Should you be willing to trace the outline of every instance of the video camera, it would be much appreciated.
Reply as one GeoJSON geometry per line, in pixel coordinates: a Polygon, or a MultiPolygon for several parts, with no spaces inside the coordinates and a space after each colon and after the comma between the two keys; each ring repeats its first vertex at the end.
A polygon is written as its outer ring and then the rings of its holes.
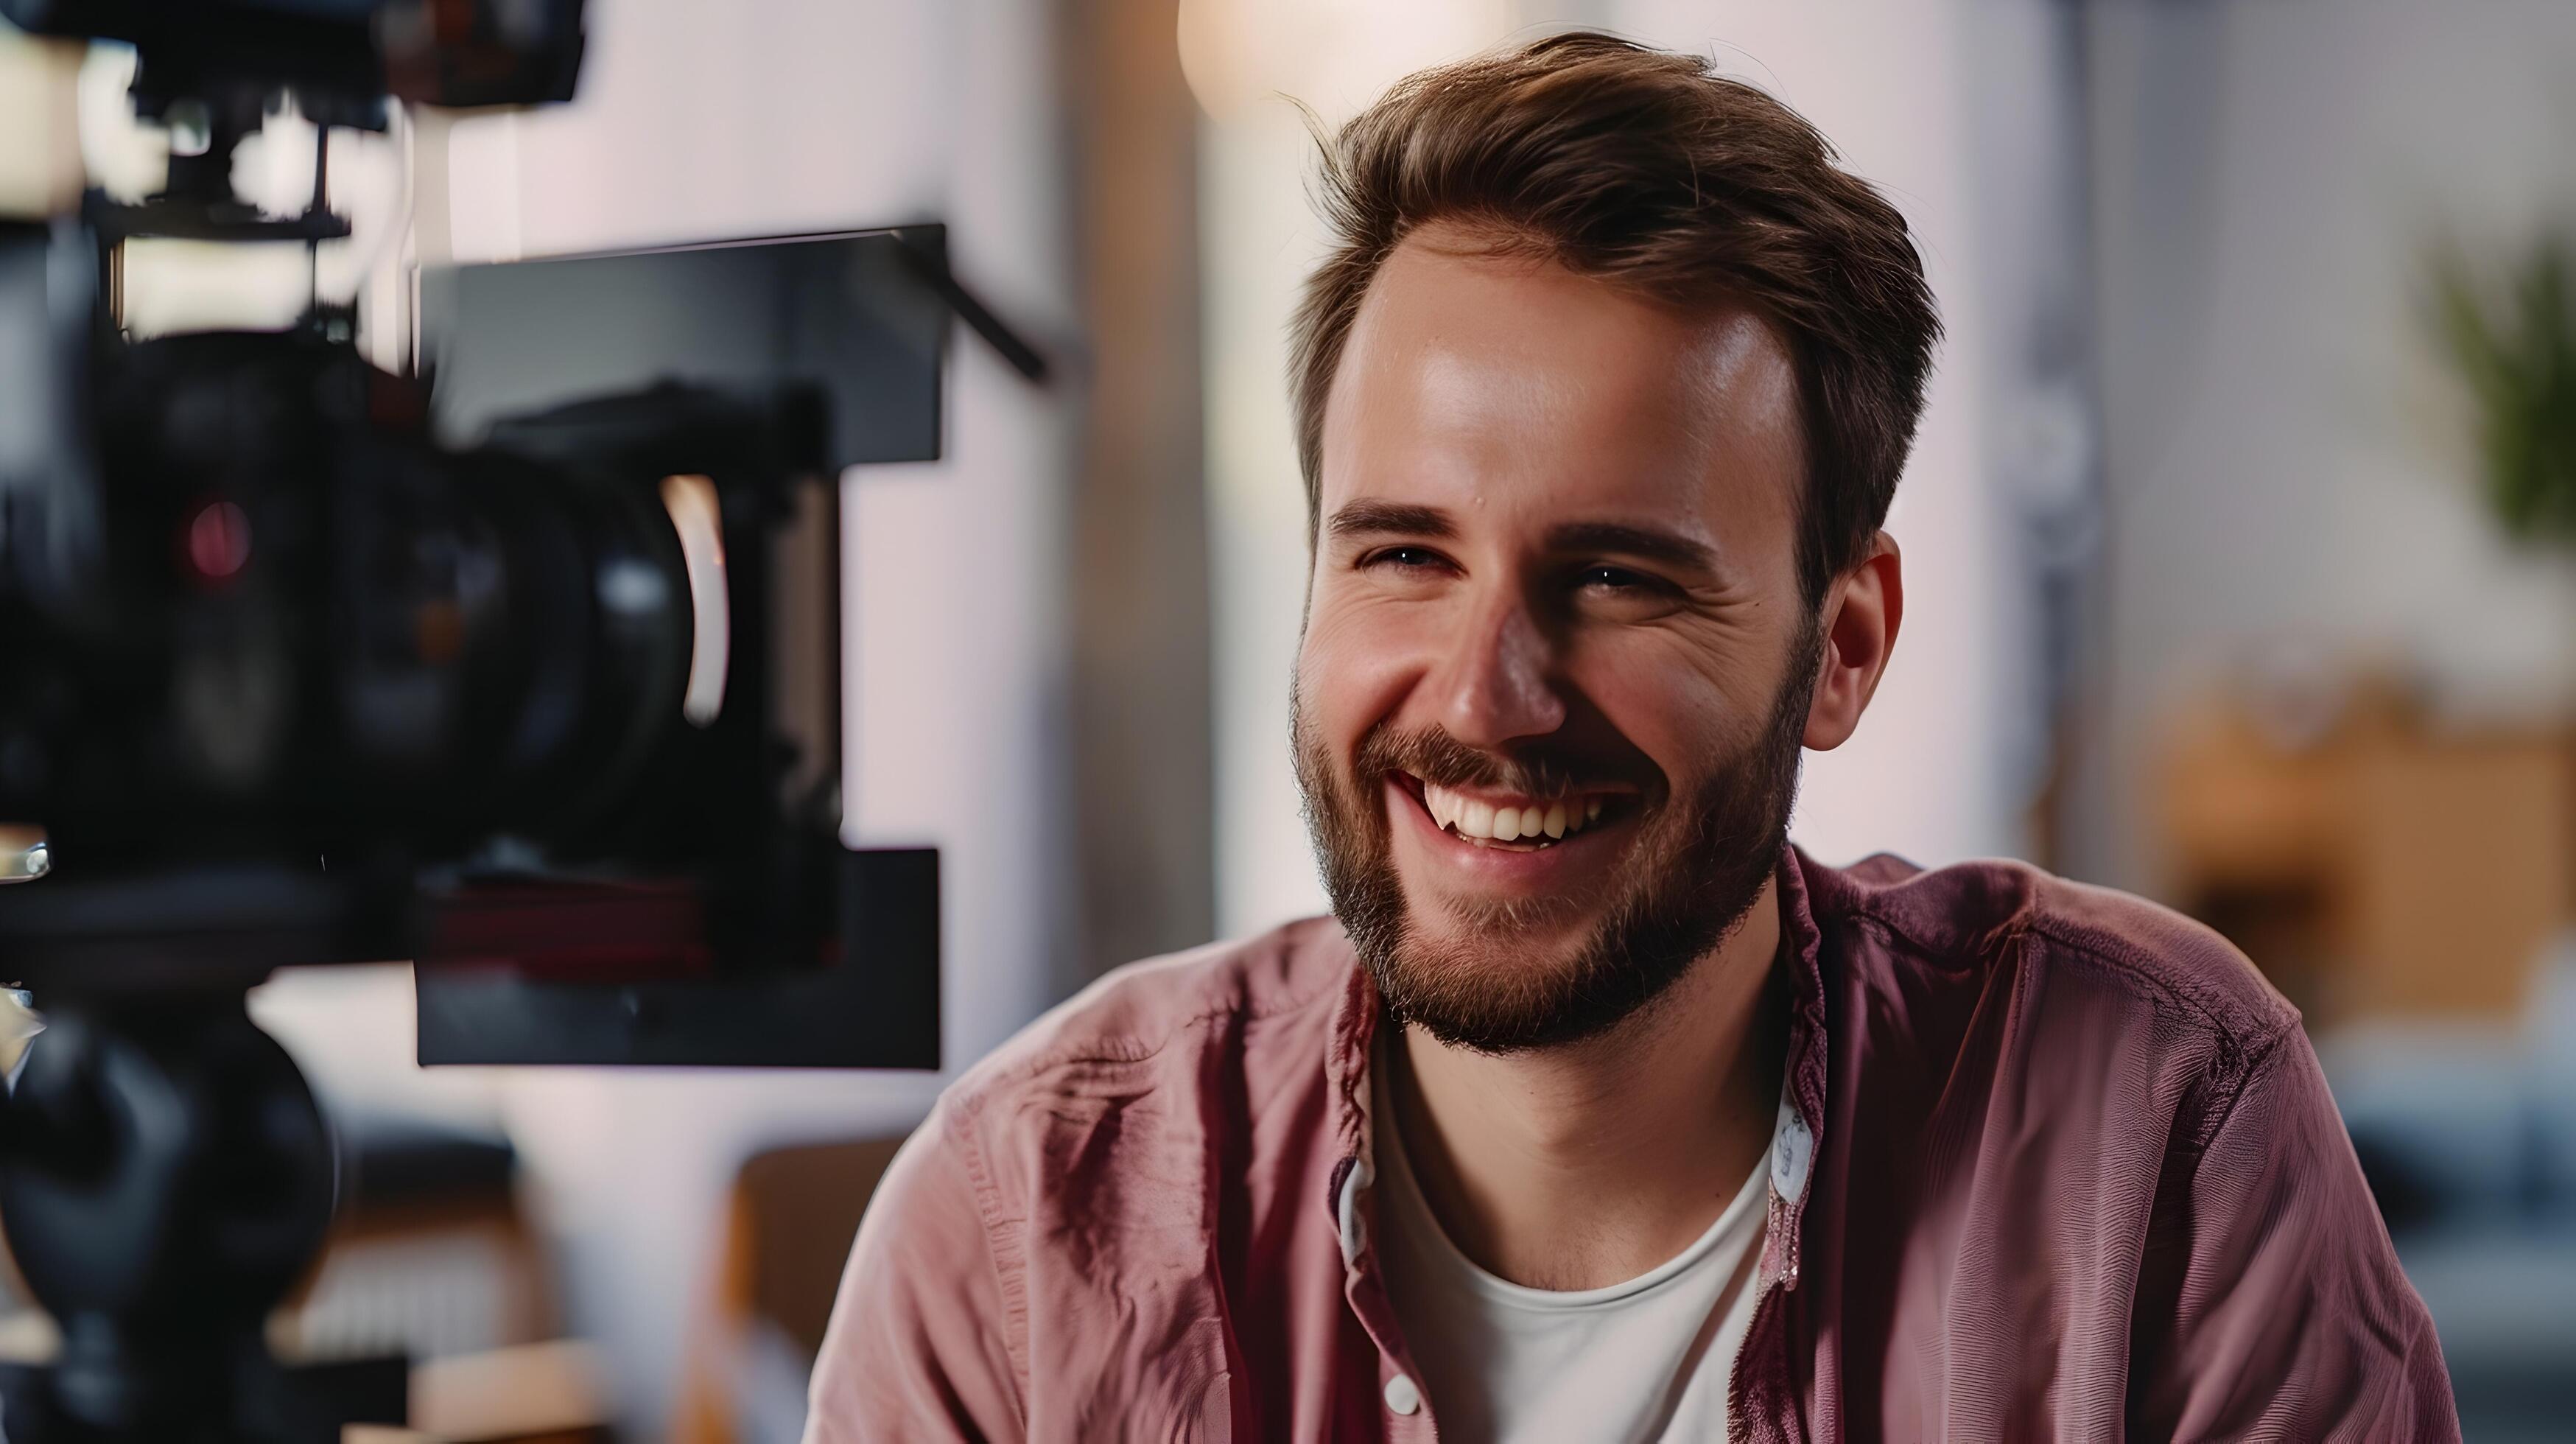
{"type": "Polygon", "coordinates": [[[87,190],[74,212],[0,220],[0,880],[0,980],[24,987],[49,1018],[0,1117],[0,1210],[29,1283],[64,1327],[64,1357],[49,1370],[0,1371],[12,1439],[320,1438],[383,1409],[267,1364],[257,1328],[317,1246],[332,1205],[330,1139],[292,1062],[242,1012],[241,991],[283,965],[415,959],[422,1061],[937,1067],[937,854],[842,845],[838,474],[850,463],[936,457],[947,320],[958,314],[1035,380],[1044,364],[950,277],[938,225],[426,270],[417,281],[415,363],[384,369],[361,357],[355,309],[319,298],[287,329],[127,334],[127,248],[149,238],[323,246],[350,233],[329,202],[330,132],[386,130],[393,106],[526,106],[570,99],[584,42],[580,0],[0,0],[0,14],[28,34],[130,43],[133,111],[174,137],[166,186],[138,200],[87,190]],[[234,151],[287,106],[316,127],[313,198],[302,214],[274,215],[234,195],[234,151]],[[152,1098],[187,1099],[176,1127],[146,1126],[152,1098]]]}

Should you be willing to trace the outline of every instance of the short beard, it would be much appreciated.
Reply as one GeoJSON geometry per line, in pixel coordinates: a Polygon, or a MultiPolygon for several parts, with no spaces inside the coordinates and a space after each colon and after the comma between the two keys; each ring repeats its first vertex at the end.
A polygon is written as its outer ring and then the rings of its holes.
{"type": "Polygon", "coordinates": [[[1821,648],[1820,628],[1811,619],[1792,649],[1792,665],[1759,732],[1722,760],[1693,797],[1667,799],[1643,815],[1618,873],[1629,879],[1597,926],[1566,957],[1518,957],[1520,933],[1576,905],[1572,899],[1542,899],[1452,911],[1465,935],[1442,943],[1416,937],[1392,857],[1384,799],[1386,778],[1403,771],[1444,786],[1495,788],[1546,796],[1584,780],[1545,755],[1503,760],[1467,747],[1437,729],[1398,735],[1379,727],[1362,740],[1350,779],[1338,777],[1298,698],[1293,708],[1292,747],[1307,818],[1331,903],[1394,1021],[1419,1026],[1442,1043],[1496,1055],[1564,1046],[1600,1036],[1652,1006],[1745,920],[1780,861],[1799,774],[1802,738],[1821,648]]]}

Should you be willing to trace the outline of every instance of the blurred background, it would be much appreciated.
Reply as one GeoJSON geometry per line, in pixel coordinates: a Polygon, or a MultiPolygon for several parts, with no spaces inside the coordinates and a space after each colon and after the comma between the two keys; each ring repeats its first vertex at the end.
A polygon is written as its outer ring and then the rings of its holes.
{"type": "Polygon", "coordinates": [[[1806,113],[1914,223],[1950,332],[1892,523],[1909,565],[1906,637],[1859,738],[1810,762],[1793,834],[1820,858],[2012,856],[2179,906],[2228,932],[2304,1011],[2401,1254],[2438,1322],[2471,1439],[2549,1438],[2576,1412],[2576,273],[2576,9],[2559,0],[1773,0],[734,0],[592,0],[580,97],[568,107],[419,127],[411,165],[446,191],[413,217],[418,257],[499,261],[638,244],[944,220],[958,275],[1059,364],[1041,387],[971,342],[952,350],[944,459],[846,475],[850,838],[943,849],[945,1074],[414,1068],[407,969],[345,968],[281,975],[253,1000],[363,1149],[375,1180],[278,1331],[305,1352],[408,1347],[424,1426],[452,1438],[790,1439],[839,1263],[877,1170],[947,1077],[1109,966],[1321,909],[1284,740],[1304,558],[1302,503],[1284,389],[1285,317],[1317,246],[1302,103],[1331,124],[1409,70],[1573,23],[1706,54],[1806,113]]]}

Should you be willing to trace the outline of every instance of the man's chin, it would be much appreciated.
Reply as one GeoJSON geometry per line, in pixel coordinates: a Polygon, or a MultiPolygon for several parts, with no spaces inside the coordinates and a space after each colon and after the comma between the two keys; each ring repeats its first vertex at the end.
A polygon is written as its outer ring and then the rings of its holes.
{"type": "Polygon", "coordinates": [[[1565,1020],[1581,989],[1578,979],[1586,970],[1586,940],[1451,927],[1428,933],[1410,929],[1400,944],[1372,964],[1383,999],[1399,1022],[1422,1028],[1440,1043],[1491,1053],[1504,1053],[1566,1040],[1565,1020]]]}
{"type": "Polygon", "coordinates": [[[1406,935],[1436,945],[1508,944],[1517,950],[1542,952],[1561,947],[1568,950],[1597,935],[1610,903],[1589,887],[1578,892],[1461,889],[1425,887],[1403,877],[1398,876],[1405,899],[1406,935]]]}
{"type": "Polygon", "coordinates": [[[1542,896],[1444,899],[1427,908],[1408,908],[1406,937],[1434,949],[1497,947],[1534,958],[1570,953],[1599,933],[1599,911],[1584,900],[1542,896]]]}
{"type": "Polygon", "coordinates": [[[1499,1055],[1574,1043],[1597,1036],[1653,1002],[1716,942],[1741,909],[1723,918],[1705,906],[1685,912],[1644,904],[1653,893],[1633,885],[1615,897],[1408,891],[1393,909],[1395,926],[1374,933],[1377,946],[1362,949],[1392,1015],[1447,1044],[1499,1055]]]}

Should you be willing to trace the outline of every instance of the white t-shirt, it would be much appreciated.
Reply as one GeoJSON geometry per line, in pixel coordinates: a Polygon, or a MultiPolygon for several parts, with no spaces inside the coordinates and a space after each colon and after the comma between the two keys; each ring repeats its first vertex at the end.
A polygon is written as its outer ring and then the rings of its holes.
{"type": "Polygon", "coordinates": [[[1568,1441],[1722,1440],[1728,1437],[1728,1405],[1733,1366],[1750,1324],[1767,1199],[1769,1149],[1713,1225],[1678,1255],[1635,1279],[1591,1290],[1555,1291],[1523,1287],[1491,1274],[1464,1256],[1445,1235],[1415,1180],[1382,1085],[1373,1107],[1381,1273],[1442,1439],[1467,1444],[1558,1444],[1568,1441]]]}

